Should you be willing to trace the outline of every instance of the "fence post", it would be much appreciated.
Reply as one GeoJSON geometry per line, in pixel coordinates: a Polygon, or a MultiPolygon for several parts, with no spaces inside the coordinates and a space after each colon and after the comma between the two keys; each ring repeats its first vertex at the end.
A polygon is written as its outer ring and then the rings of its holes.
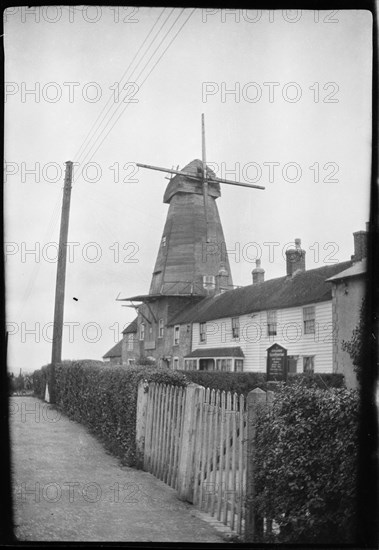
{"type": "Polygon", "coordinates": [[[263,535],[263,518],[258,517],[255,507],[255,481],[254,476],[256,447],[255,444],[257,410],[261,405],[266,404],[266,392],[258,388],[249,392],[247,399],[247,448],[246,491],[246,511],[245,534],[245,542],[258,542],[259,535],[263,535]]]}
{"type": "Polygon", "coordinates": [[[149,385],[146,380],[141,379],[138,385],[137,401],[136,420],[136,464],[137,468],[142,468],[144,461],[145,435],[146,429],[146,419],[147,413],[148,395],[149,385]]]}
{"type": "Polygon", "coordinates": [[[184,413],[179,454],[178,473],[178,495],[179,499],[193,503],[194,486],[195,474],[194,453],[196,437],[196,411],[197,404],[204,402],[205,391],[205,387],[191,383],[186,387],[184,413]]]}

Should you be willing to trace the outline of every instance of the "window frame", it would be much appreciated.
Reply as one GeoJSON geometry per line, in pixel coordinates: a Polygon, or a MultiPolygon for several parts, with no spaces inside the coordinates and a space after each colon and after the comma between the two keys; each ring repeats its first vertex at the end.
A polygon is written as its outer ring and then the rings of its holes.
{"type": "Polygon", "coordinates": [[[206,322],[201,322],[203,323],[199,323],[199,342],[202,343],[206,343],[206,322]]]}
{"type": "Polygon", "coordinates": [[[234,360],[234,372],[244,372],[244,360],[240,358],[238,358],[234,360]],[[240,365],[240,369],[239,366],[237,369],[237,363],[241,364],[240,365]]]}
{"type": "Polygon", "coordinates": [[[277,336],[277,310],[271,310],[267,311],[267,335],[268,337],[277,336]]]}
{"type": "Polygon", "coordinates": [[[128,351],[132,351],[133,350],[134,342],[134,338],[133,333],[128,333],[127,338],[127,349],[128,351]]]}
{"type": "Polygon", "coordinates": [[[184,370],[198,370],[197,359],[194,359],[189,358],[185,359],[184,360],[184,370]]]}
{"type": "Polygon", "coordinates": [[[158,322],[158,338],[163,338],[164,336],[164,319],[162,318],[160,318],[158,322]]]}
{"type": "Polygon", "coordinates": [[[173,344],[174,346],[178,346],[180,342],[180,325],[175,325],[174,327],[173,340],[173,344]]]}
{"type": "Polygon", "coordinates": [[[309,334],[315,334],[316,324],[316,310],[314,305],[310,306],[307,306],[303,307],[302,314],[303,312],[303,321],[304,335],[309,334]],[[308,313],[310,309],[312,313],[308,313]]]}
{"type": "Polygon", "coordinates": [[[140,341],[144,341],[145,339],[145,323],[141,323],[139,329],[139,339],[140,341]]]}
{"type": "Polygon", "coordinates": [[[220,357],[215,359],[215,371],[224,372],[232,372],[233,364],[233,359],[229,357],[220,357]]]}
{"type": "Polygon", "coordinates": [[[237,317],[233,317],[231,318],[232,334],[232,338],[238,340],[239,340],[240,336],[240,319],[237,315],[237,317]]]}
{"type": "Polygon", "coordinates": [[[303,356],[303,373],[305,373],[314,374],[315,370],[315,355],[309,355],[307,356],[303,356]],[[311,360],[311,369],[307,368],[306,370],[306,361],[309,361],[307,360],[311,360]]]}

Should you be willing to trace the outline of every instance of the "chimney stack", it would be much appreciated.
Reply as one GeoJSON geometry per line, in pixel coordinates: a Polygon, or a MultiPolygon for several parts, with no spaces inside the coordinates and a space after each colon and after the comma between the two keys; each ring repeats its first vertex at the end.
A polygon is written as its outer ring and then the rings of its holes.
{"type": "Polygon", "coordinates": [[[261,260],[257,258],[256,263],[256,268],[252,270],[252,280],[253,284],[264,282],[264,279],[265,271],[261,266],[261,260]]]}
{"type": "Polygon", "coordinates": [[[358,231],[353,233],[354,241],[354,254],[351,258],[354,263],[362,260],[367,257],[368,233],[368,223],[366,223],[366,231],[358,231]]]}
{"type": "Polygon", "coordinates": [[[229,289],[228,280],[229,282],[229,274],[225,267],[223,263],[222,262],[219,270],[218,275],[216,278],[216,293],[219,293],[229,289]]]}
{"type": "Polygon", "coordinates": [[[295,240],[295,248],[288,249],[286,252],[286,260],[287,276],[292,277],[294,273],[300,270],[305,272],[305,256],[306,252],[301,249],[301,239],[297,238],[295,240]]]}

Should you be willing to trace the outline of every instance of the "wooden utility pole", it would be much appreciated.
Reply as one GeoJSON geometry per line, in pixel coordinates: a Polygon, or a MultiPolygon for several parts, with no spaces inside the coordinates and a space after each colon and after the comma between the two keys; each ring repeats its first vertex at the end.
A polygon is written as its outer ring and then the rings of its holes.
{"type": "Polygon", "coordinates": [[[52,356],[51,362],[53,366],[57,363],[61,362],[62,346],[63,321],[64,307],[65,285],[67,250],[67,243],[70,205],[72,181],[73,161],[66,161],[66,166],[62,205],[59,245],[56,282],[55,303],[53,331],[52,356]]]}

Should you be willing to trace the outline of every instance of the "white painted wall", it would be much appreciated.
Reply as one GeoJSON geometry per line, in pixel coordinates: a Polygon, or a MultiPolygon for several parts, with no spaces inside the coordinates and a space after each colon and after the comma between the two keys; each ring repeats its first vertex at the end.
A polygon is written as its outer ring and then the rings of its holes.
{"type": "Polygon", "coordinates": [[[240,340],[232,339],[232,325],[230,317],[207,322],[207,336],[206,343],[200,343],[199,332],[199,323],[193,323],[192,351],[199,348],[210,349],[218,347],[227,347],[240,346],[245,355],[244,364],[244,371],[266,372],[266,366],[267,348],[274,343],[278,343],[287,349],[289,355],[299,355],[297,366],[297,372],[303,372],[303,356],[315,355],[314,363],[315,373],[332,373],[332,348],[334,335],[332,331],[332,302],[330,301],[314,304],[306,304],[315,306],[316,328],[315,334],[304,334],[303,325],[303,307],[297,307],[277,310],[277,336],[267,337],[267,311],[240,316],[240,340]]]}

